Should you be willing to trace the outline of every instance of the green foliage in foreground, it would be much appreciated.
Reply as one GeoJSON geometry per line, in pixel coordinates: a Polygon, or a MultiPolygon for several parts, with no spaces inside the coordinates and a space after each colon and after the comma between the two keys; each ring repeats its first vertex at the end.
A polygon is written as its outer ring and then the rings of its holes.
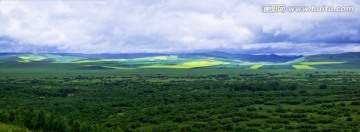
{"type": "Polygon", "coordinates": [[[105,76],[97,76],[101,74],[87,74],[55,73],[32,77],[20,78],[20,75],[4,77],[0,78],[0,122],[26,128],[36,131],[157,131],[293,131],[358,131],[360,127],[360,76],[357,72],[339,71],[305,71],[297,70],[281,72],[232,72],[232,74],[220,74],[215,71],[200,75],[194,74],[184,74],[180,76],[154,73],[130,74],[117,73],[117,75],[105,76]]]}
{"type": "Polygon", "coordinates": [[[0,123],[0,132],[30,132],[28,129],[12,125],[4,124],[5,123],[0,123]]]}
{"type": "Polygon", "coordinates": [[[1,125],[0,127],[5,131],[30,131],[26,129],[37,131],[60,131],[64,132],[69,131],[81,131],[85,132],[92,131],[96,132],[101,131],[109,131],[106,127],[98,125],[99,124],[88,124],[77,120],[71,119],[69,119],[63,116],[57,115],[55,115],[49,112],[46,112],[42,110],[38,111],[34,109],[28,110],[24,108],[25,109],[5,110],[0,110],[0,122],[16,125],[17,127],[6,125],[6,128],[4,127],[5,125],[1,125]],[[22,128],[24,127],[28,129],[22,128]]]}

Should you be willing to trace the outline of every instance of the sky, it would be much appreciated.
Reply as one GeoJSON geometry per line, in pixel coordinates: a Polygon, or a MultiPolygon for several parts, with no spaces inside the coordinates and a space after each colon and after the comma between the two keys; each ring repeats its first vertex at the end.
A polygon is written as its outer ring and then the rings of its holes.
{"type": "Polygon", "coordinates": [[[249,54],[299,54],[303,55],[350,52],[360,52],[360,0],[354,0],[51,0],[0,0],[0,52],[64,53],[185,53],[215,51],[249,54]],[[272,13],[264,12],[263,7],[270,4],[274,5],[279,4],[284,5],[288,8],[292,6],[313,6],[354,7],[354,12],[286,12],[272,13]]]}

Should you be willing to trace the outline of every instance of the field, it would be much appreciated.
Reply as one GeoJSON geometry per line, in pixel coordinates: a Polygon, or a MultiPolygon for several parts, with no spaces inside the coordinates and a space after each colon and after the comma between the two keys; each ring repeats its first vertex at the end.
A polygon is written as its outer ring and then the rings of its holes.
{"type": "Polygon", "coordinates": [[[292,66],[296,69],[304,69],[311,70],[316,69],[316,68],[306,65],[294,65],[292,66]]]}
{"type": "Polygon", "coordinates": [[[302,62],[299,64],[306,65],[323,65],[336,64],[342,64],[347,62],[302,62]]]}
{"type": "Polygon", "coordinates": [[[24,68],[40,66],[41,67],[48,66],[73,68],[98,70],[103,69],[128,69],[126,70],[135,69],[180,69],[203,68],[220,68],[224,69],[228,68],[245,69],[251,69],[255,70],[264,69],[301,69],[305,70],[322,69],[359,69],[358,65],[360,64],[360,53],[355,53],[357,52],[331,55],[295,56],[260,55],[231,54],[220,52],[212,52],[208,53],[188,54],[87,54],[10,54],[0,54],[0,67],[7,68],[15,66],[16,67],[24,68]]]}
{"type": "Polygon", "coordinates": [[[96,70],[82,69],[50,68],[45,69],[39,68],[0,68],[0,85],[0,122],[34,131],[48,130],[59,131],[295,131],[357,131],[360,127],[360,113],[359,90],[360,72],[356,70],[312,70],[290,69],[258,69],[254,70],[237,68],[218,69],[214,68],[178,69],[134,69],[130,70],[116,69],[96,70]]]}
{"type": "Polygon", "coordinates": [[[249,68],[251,69],[258,69],[264,65],[254,65],[249,68]]]}
{"type": "Polygon", "coordinates": [[[203,67],[214,66],[222,64],[226,64],[225,62],[215,61],[194,61],[192,62],[187,62],[179,64],[173,65],[159,65],[145,66],[139,67],[142,68],[192,68],[203,67]]]}

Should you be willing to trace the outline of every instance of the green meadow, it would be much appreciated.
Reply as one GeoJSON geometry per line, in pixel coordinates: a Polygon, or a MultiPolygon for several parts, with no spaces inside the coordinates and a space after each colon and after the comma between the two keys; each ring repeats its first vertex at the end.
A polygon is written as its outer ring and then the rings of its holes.
{"type": "Polygon", "coordinates": [[[296,69],[303,69],[310,70],[317,69],[308,65],[294,65],[292,66],[296,69]]]}
{"type": "Polygon", "coordinates": [[[215,61],[194,61],[190,62],[187,62],[174,65],[159,65],[143,66],[139,68],[194,68],[203,67],[214,66],[223,64],[227,64],[225,62],[215,61]]]}
{"type": "Polygon", "coordinates": [[[249,68],[251,69],[258,69],[262,67],[264,65],[254,65],[249,68]]]}
{"type": "Polygon", "coordinates": [[[347,62],[302,62],[299,64],[306,65],[323,65],[336,64],[342,64],[347,62]]]}

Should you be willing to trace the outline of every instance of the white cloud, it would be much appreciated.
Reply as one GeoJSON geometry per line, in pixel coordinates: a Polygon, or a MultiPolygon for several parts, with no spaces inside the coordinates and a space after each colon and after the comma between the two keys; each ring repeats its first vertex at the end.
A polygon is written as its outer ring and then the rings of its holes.
{"type": "MultiPolygon", "coordinates": [[[[52,47],[59,50],[58,52],[73,52],[94,53],[109,52],[113,53],[134,52],[182,52],[202,50],[230,49],[249,50],[269,48],[275,53],[288,47],[299,48],[298,52],[310,43],[323,43],[335,41],[334,39],[347,43],[360,41],[359,34],[359,3],[355,1],[336,1],[332,0],[311,2],[291,0],[285,1],[281,0],[270,2],[248,0],[244,1],[232,0],[173,0],[169,1],[163,0],[111,0],[103,1],[2,1],[0,5],[0,36],[9,37],[18,42],[19,49],[26,50],[24,46],[31,45],[41,47],[52,47]],[[261,13],[261,7],[264,4],[309,5],[350,5],[355,6],[355,13],[279,13],[275,14],[261,13]],[[260,41],[267,44],[259,44],[260,41]]],[[[328,52],[331,48],[316,47],[321,48],[320,52],[328,52]]],[[[356,47],[357,43],[351,44],[356,47]]]]}

